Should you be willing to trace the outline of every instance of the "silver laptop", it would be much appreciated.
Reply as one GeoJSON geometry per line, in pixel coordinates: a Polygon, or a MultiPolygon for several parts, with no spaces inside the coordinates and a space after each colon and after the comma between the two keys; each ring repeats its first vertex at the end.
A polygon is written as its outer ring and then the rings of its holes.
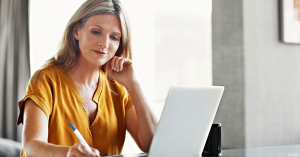
{"type": "Polygon", "coordinates": [[[200,157],[201,155],[213,121],[225,87],[220,86],[200,87],[196,87],[177,85],[175,85],[170,88],[162,114],[154,135],[148,155],[144,154],[140,156],[157,157],[200,157]]]}

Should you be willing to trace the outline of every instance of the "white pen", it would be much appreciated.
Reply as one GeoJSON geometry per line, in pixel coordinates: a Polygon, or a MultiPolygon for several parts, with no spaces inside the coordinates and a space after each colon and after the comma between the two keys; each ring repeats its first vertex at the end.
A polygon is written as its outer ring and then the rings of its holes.
{"type": "Polygon", "coordinates": [[[77,137],[80,141],[82,145],[83,144],[88,150],[88,151],[92,152],[91,148],[90,147],[85,140],[78,130],[72,122],[69,122],[69,124],[77,137]]]}

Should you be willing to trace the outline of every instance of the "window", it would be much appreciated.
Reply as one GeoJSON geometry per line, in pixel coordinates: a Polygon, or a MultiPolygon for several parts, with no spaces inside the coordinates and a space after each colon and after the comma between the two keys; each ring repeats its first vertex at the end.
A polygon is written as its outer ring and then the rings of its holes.
{"type": "Polygon", "coordinates": [[[53,0],[49,1],[33,0],[29,0],[29,27],[30,49],[30,55],[31,77],[35,71],[39,69],[44,63],[47,60],[55,54],[58,50],[58,46],[63,36],[64,31],[67,24],[72,15],[79,7],[85,0],[53,0]]]}
{"type": "MultiPolygon", "coordinates": [[[[211,33],[211,0],[187,0],[183,1],[175,0],[155,0],[151,1],[141,0],[121,0],[126,9],[131,28],[133,49],[133,60],[136,74],[149,101],[151,106],[157,117],[160,117],[169,88],[173,84],[185,84],[203,86],[208,86],[212,85],[211,33]]],[[[30,0],[30,41],[31,73],[33,74],[43,63],[57,52],[58,45],[62,37],[66,25],[71,16],[85,0],[56,0],[48,1],[30,0]]],[[[132,154],[140,152],[128,133],[122,154],[132,154]]]]}
{"type": "MultiPolygon", "coordinates": [[[[182,84],[204,86],[208,86],[212,85],[212,72],[211,41],[211,18],[212,4],[211,0],[187,0],[183,1],[175,0],[156,0],[152,1],[130,0],[122,0],[127,12],[130,22],[132,34],[133,54],[133,60],[135,64],[137,74],[146,95],[157,117],[160,117],[168,93],[169,87],[173,84],[182,84]]],[[[127,138],[124,147],[123,154],[129,154],[140,152],[131,138],[127,138]]],[[[131,135],[127,134],[127,137],[131,135]]]]}

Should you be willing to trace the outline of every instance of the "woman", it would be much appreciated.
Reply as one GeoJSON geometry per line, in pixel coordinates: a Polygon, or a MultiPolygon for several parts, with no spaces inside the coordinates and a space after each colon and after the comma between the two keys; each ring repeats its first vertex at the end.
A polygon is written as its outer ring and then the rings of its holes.
{"type": "Polygon", "coordinates": [[[142,151],[148,152],[157,122],[142,92],[139,84],[134,74],[131,59],[130,34],[127,22],[119,0],[87,0],[75,13],[70,20],[68,24],[58,53],[46,63],[42,69],[37,71],[32,77],[26,90],[24,98],[19,103],[20,114],[18,118],[18,124],[23,123],[23,147],[21,156],[88,156],[113,155],[120,154],[124,143],[126,130],[130,133],[136,143],[142,151]],[[69,121],[74,124],[92,149],[92,151],[90,151],[80,143],[76,136],[69,125],[69,121]]]}

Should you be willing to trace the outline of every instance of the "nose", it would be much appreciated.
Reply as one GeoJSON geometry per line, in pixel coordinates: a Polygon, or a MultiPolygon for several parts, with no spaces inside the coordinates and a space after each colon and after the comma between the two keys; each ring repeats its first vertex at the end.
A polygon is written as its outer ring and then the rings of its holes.
{"type": "Polygon", "coordinates": [[[103,37],[99,40],[98,45],[99,46],[104,49],[104,48],[108,48],[109,46],[109,37],[105,37],[107,36],[103,37]]]}

